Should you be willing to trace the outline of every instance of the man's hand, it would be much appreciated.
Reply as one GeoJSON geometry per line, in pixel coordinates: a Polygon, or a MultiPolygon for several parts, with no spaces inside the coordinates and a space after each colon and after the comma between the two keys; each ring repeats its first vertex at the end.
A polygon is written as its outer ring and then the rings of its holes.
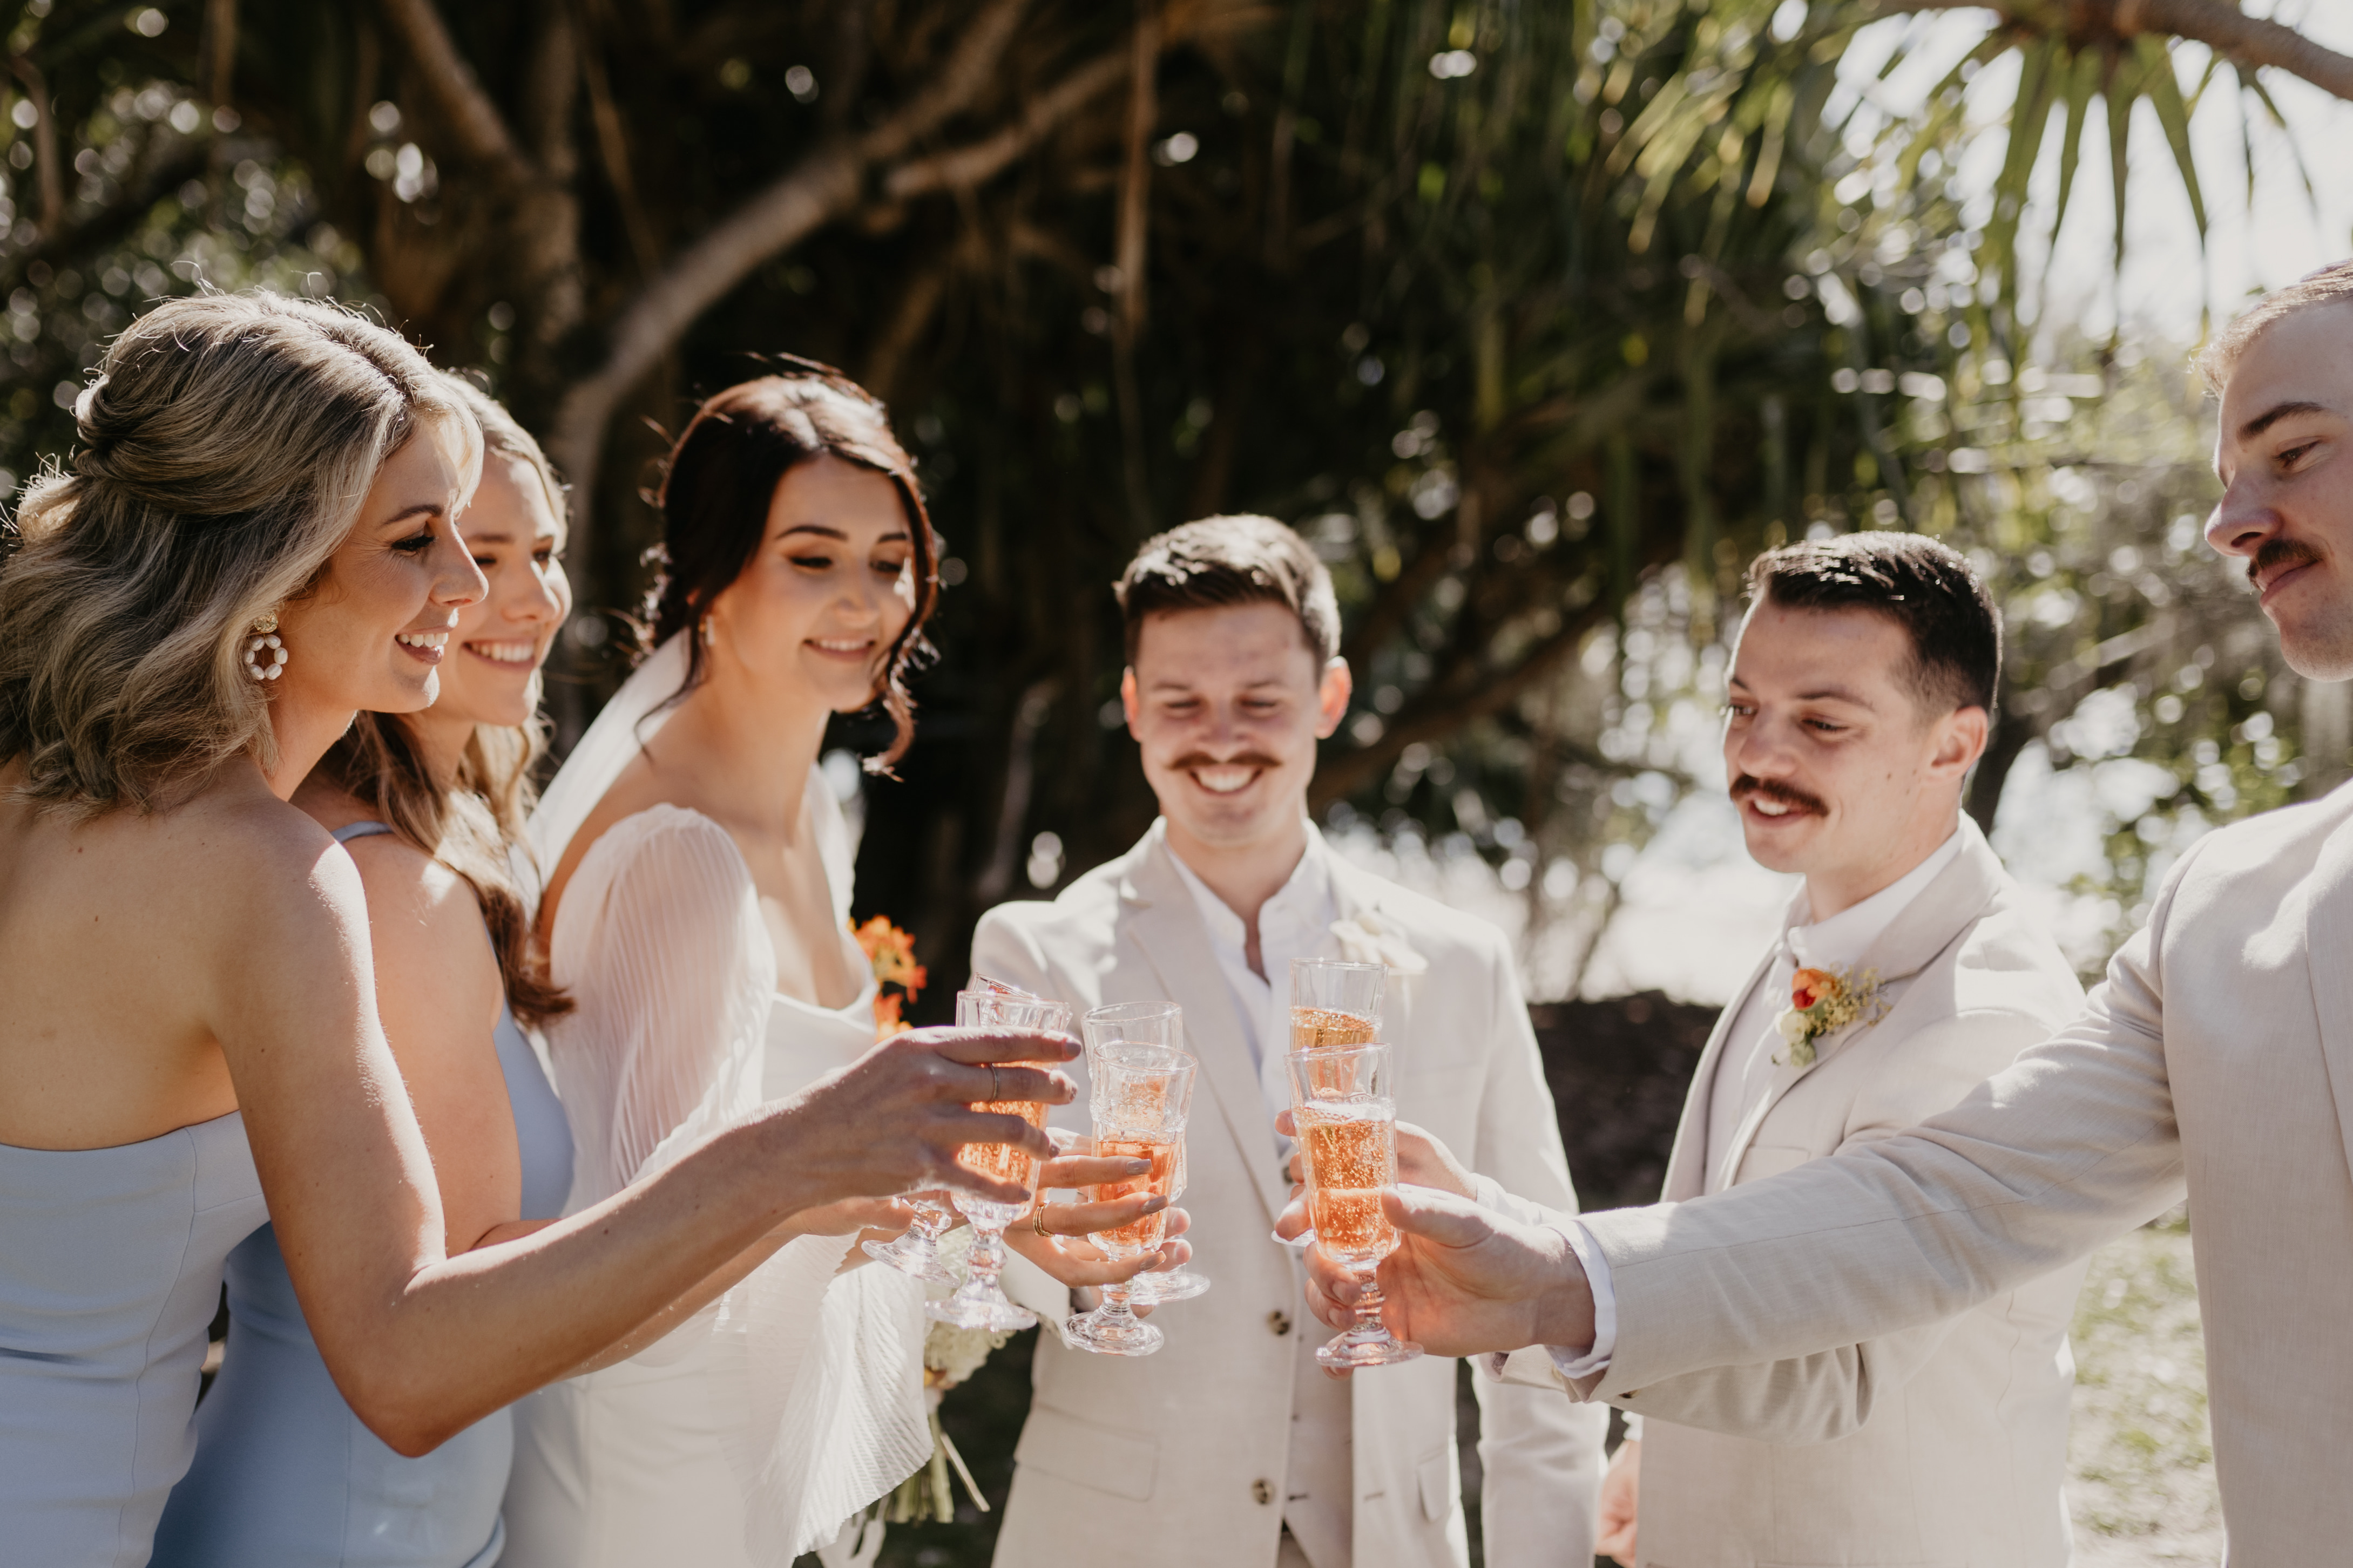
{"type": "MultiPolygon", "coordinates": [[[[1584,1275],[1565,1238],[1553,1230],[1524,1226],[1453,1194],[1415,1186],[1384,1191],[1383,1206],[1398,1233],[1399,1247],[1378,1267],[1384,1323],[1396,1337],[1419,1342],[1432,1355],[1464,1356],[1545,1344],[1581,1348],[1593,1341],[1592,1300],[1584,1275]]],[[[1335,1329],[1346,1327],[1363,1287],[1317,1247],[1307,1253],[1308,1303],[1317,1317],[1335,1329]]],[[[1281,1221],[1294,1233],[1305,1224],[1303,1204],[1293,1204],[1281,1221]]]]}
{"type": "Polygon", "coordinates": [[[1596,1549],[1598,1554],[1609,1557],[1626,1568],[1635,1568],[1641,1439],[1631,1438],[1623,1441],[1609,1463],[1600,1489],[1599,1536],[1596,1549]]]}

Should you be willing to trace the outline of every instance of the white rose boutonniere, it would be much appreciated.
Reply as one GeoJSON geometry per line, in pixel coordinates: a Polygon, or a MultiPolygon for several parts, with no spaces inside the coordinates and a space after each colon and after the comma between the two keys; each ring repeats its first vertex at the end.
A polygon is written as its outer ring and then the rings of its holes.
{"type": "Polygon", "coordinates": [[[1785,1046],[1775,1060],[1800,1068],[1810,1066],[1816,1058],[1816,1041],[1824,1035],[1857,1023],[1873,1023],[1886,1012],[1878,973],[1870,969],[1853,976],[1844,972],[1802,967],[1793,973],[1790,1006],[1777,1016],[1774,1025],[1785,1046]]]}
{"type": "Polygon", "coordinates": [[[1335,921],[1329,929],[1339,941],[1342,957],[1350,962],[1383,964],[1398,975],[1417,975],[1428,971],[1428,961],[1412,949],[1398,928],[1368,909],[1351,918],[1335,921]]]}

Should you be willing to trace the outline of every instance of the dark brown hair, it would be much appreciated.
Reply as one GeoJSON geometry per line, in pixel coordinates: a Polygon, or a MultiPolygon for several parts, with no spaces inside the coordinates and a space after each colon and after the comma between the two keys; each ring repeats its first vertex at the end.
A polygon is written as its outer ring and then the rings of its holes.
{"type": "Polygon", "coordinates": [[[691,691],[707,677],[704,647],[697,633],[713,598],[740,577],[761,546],[776,486],[793,468],[826,455],[881,473],[897,487],[910,523],[916,599],[909,623],[885,656],[874,694],[896,726],[892,744],[865,765],[873,773],[887,770],[912,742],[913,703],[904,682],[912,667],[931,651],[922,628],[937,604],[936,562],[940,552],[910,458],[891,430],[885,405],[839,373],[813,362],[793,361],[802,368],[739,384],[711,397],[700,407],[669,456],[656,503],[663,514],[662,571],[647,600],[648,650],[681,633],[691,634],[689,675],[677,696],[691,691]]]}
{"type": "Polygon", "coordinates": [[[1134,664],[1145,619],[1154,614],[1262,602],[1281,604],[1297,616],[1309,648],[1324,661],[1337,656],[1340,641],[1340,616],[1328,569],[1293,530],[1271,518],[1251,515],[1213,517],[1186,523],[1146,541],[1113,587],[1124,615],[1126,658],[1134,664]]]}
{"type": "Polygon", "coordinates": [[[1910,683],[1925,709],[1939,714],[1972,705],[1995,712],[2001,654],[2001,620],[1981,579],[1959,552],[1923,534],[1870,531],[1818,541],[1805,541],[1764,552],[1752,563],[1746,577],[1753,602],[1804,610],[1869,609],[1893,618],[1905,632],[1914,648],[1910,683]]]}

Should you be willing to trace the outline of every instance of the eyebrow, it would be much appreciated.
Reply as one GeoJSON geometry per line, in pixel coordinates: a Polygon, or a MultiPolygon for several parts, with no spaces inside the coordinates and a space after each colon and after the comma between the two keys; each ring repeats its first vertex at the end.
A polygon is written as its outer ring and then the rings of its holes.
{"type": "MultiPolygon", "coordinates": [[[[1843,687],[1830,686],[1797,693],[1795,700],[1805,701],[1834,700],[1869,709],[1873,706],[1867,698],[1843,687]]],[[[1728,688],[1753,694],[1753,689],[1736,676],[1728,677],[1728,688]]]]}
{"type": "MultiPolygon", "coordinates": [[[[832,525],[814,522],[805,522],[790,526],[779,534],[779,539],[787,538],[797,533],[811,533],[845,542],[849,542],[849,534],[844,531],[832,525]]],[[[877,543],[884,543],[909,541],[910,535],[903,529],[881,535],[877,543]]]]}
{"type": "Polygon", "coordinates": [[[383,526],[390,526],[418,516],[440,516],[444,514],[444,506],[438,502],[417,502],[411,504],[384,520],[383,526]]]}
{"type": "Polygon", "coordinates": [[[2244,423],[2240,428],[2239,438],[2242,441],[2252,441],[2279,421],[2295,416],[2313,413],[2332,414],[2336,411],[2322,404],[2307,400],[2297,400],[2281,403],[2244,423]]]}

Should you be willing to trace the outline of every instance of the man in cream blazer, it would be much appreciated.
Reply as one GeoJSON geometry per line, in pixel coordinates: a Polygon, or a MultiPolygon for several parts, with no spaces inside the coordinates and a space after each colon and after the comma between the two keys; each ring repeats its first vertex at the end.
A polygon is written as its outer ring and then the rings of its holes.
{"type": "MultiPolygon", "coordinates": [[[[1313,1326],[1299,1310],[1299,1262],[1269,1235],[1291,1189],[1272,1116],[1283,1106],[1289,956],[1381,957],[1392,966],[1382,1033],[1396,1050],[1398,1113],[1478,1153],[1504,1181],[1574,1209],[1555,1115],[1508,952],[1494,929],[1349,866],[1330,851],[1303,814],[1316,743],[1345,713],[1348,690],[1328,576],[1295,533],[1269,519],[1212,519],[1148,542],[1119,586],[1129,626],[1128,715],[1165,815],[1130,853],[1080,878],[1053,902],[1007,904],[986,916],[974,942],[976,971],[1075,1005],[1167,998],[1183,1005],[1187,1046],[1202,1063],[1187,1131],[1191,1266],[1214,1282],[1207,1294],[1155,1311],[1167,1343],[1148,1359],[1095,1356],[1041,1335],[1034,1394],[995,1561],[1003,1568],[1091,1562],[1219,1568],[1446,1568],[1468,1554],[1455,1436],[1456,1363],[1437,1355],[1342,1383],[1314,1367],[1313,1326]]],[[[1484,1559],[1495,1568],[1589,1564],[1603,1414],[1542,1389],[1481,1388],[1484,1559]]],[[[1018,1262],[1007,1286],[1052,1326],[1074,1310],[1069,1292],[1018,1262]]],[[[1083,1131],[1083,1100],[1056,1120],[1083,1131]]]]}
{"type": "MultiPolygon", "coordinates": [[[[2218,1478],[2234,1568],[2290,1568],[2345,1561],[2353,1534],[2353,1493],[2341,1474],[2353,1426],[2353,788],[2210,833],[2184,854],[2080,1016],[1953,1109],[1899,1136],[1694,1202],[1530,1225],[1440,1194],[1403,1194],[1391,1205],[1407,1241],[1384,1269],[1392,1324],[1451,1353],[1548,1347],[1512,1356],[1514,1372],[1549,1358],[1580,1394],[1728,1431],[1793,1427],[1826,1438],[1867,1426],[1885,1392],[1873,1338],[1945,1317],[2077,1258],[2188,1195],[2193,1223],[2218,1478]]],[[[2340,263],[2267,298],[2217,340],[2205,366],[2222,395],[2216,465],[2224,493],[2206,528],[2210,544],[2243,560],[2289,663],[2309,679],[2353,679],[2353,263],[2340,263]]],[[[1351,1292],[1344,1280],[1310,1265],[1316,1311],[1339,1316],[1351,1292]]]]}
{"type": "MultiPolygon", "coordinates": [[[[1894,1134],[1952,1105],[2078,1009],[2082,990],[2051,937],[2021,915],[2017,889],[1959,805],[1961,783],[1978,752],[1999,672],[1999,616],[1962,557],[1922,535],[1871,532],[1767,552],[1750,569],[1752,605],[1730,671],[1724,761],[1752,855],[1773,869],[1805,873],[1781,933],[1724,1012],[1696,1068],[1665,1177],[1665,1201],[1694,1199],[1894,1134]],[[1822,1035],[1796,1055],[1777,1026],[1799,968],[1876,979],[1883,1015],[1822,1035]]],[[[1619,1449],[1605,1486],[1605,1551],[1662,1568],[1749,1568],[1756,1563],[1970,1564],[1975,1568],[2061,1568],[2069,1559],[2069,1521],[2062,1495],[2073,1374],[2065,1336],[2085,1266],[2078,1262],[1954,1317],[1894,1335],[1877,1347],[1886,1390],[1863,1429],[1828,1446],[1775,1445],[1770,1419],[1739,1437],[1651,1417],[1619,1449]],[[1633,1545],[1607,1531],[1640,1498],[1633,1545]]]]}

